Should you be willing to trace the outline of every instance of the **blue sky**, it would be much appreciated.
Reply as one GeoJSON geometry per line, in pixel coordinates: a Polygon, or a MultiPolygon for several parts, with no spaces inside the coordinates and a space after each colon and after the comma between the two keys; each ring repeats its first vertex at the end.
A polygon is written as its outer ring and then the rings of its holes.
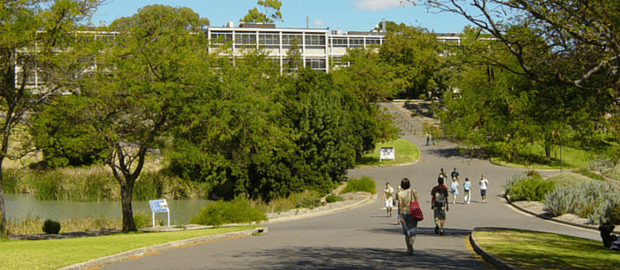
{"type": "MultiPolygon", "coordinates": [[[[461,32],[465,25],[470,24],[466,20],[451,14],[442,13],[438,14],[429,13],[424,6],[414,6],[410,3],[401,6],[402,0],[281,0],[282,4],[281,10],[284,22],[276,21],[277,27],[287,27],[306,28],[306,17],[308,17],[310,28],[326,28],[347,31],[369,31],[383,19],[412,26],[423,27],[436,33],[461,32]]],[[[134,15],[139,8],[149,5],[160,4],[176,7],[181,6],[189,7],[200,15],[210,20],[210,25],[219,27],[228,22],[234,22],[236,27],[239,20],[247,14],[248,10],[258,6],[256,0],[108,0],[108,3],[100,7],[93,19],[94,25],[108,24],[117,18],[134,15]]]]}

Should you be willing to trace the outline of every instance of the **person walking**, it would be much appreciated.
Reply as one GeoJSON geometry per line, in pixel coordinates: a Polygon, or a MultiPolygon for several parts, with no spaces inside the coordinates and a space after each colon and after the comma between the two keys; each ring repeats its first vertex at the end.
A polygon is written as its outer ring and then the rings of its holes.
{"type": "Polygon", "coordinates": [[[451,173],[451,177],[454,182],[455,178],[457,181],[459,178],[459,174],[456,168],[455,167],[451,173]]]}
{"type": "Polygon", "coordinates": [[[446,217],[446,212],[449,211],[448,190],[444,183],[444,178],[440,177],[439,176],[438,180],[438,185],[434,187],[431,191],[431,197],[432,207],[431,207],[434,211],[435,230],[435,234],[444,235],[444,229],[446,217]]]}
{"type": "Polygon", "coordinates": [[[390,182],[386,182],[386,187],[384,190],[382,198],[384,201],[387,213],[387,216],[388,218],[392,216],[392,212],[393,204],[394,203],[393,198],[394,190],[389,183],[390,182]]]}
{"type": "Polygon", "coordinates": [[[471,194],[471,184],[468,178],[466,177],[463,185],[464,193],[464,203],[470,204],[471,194]]]}
{"type": "Polygon", "coordinates": [[[442,169],[441,167],[439,176],[443,178],[444,180],[444,184],[447,180],[447,174],[445,173],[443,167],[442,169]]]}
{"type": "MultiPolygon", "coordinates": [[[[399,193],[403,190],[401,186],[399,185],[397,188],[395,199],[395,202],[398,208],[399,199],[398,198],[398,193],[399,193]]],[[[397,208],[397,224],[400,225],[401,223],[400,213],[397,208]]]]}
{"type": "Polygon", "coordinates": [[[452,180],[450,191],[453,197],[453,204],[457,203],[456,202],[457,195],[460,193],[458,192],[459,186],[459,182],[457,178],[453,177],[452,180]]]}
{"type": "Polygon", "coordinates": [[[397,193],[398,207],[398,212],[400,215],[400,222],[404,232],[407,249],[406,255],[412,256],[414,252],[413,247],[415,241],[417,226],[418,222],[413,219],[410,210],[410,201],[418,201],[417,192],[411,187],[411,183],[407,178],[403,178],[400,185],[403,189],[397,193]]]}
{"type": "Polygon", "coordinates": [[[485,177],[484,173],[483,175],[482,173],[481,178],[479,183],[480,187],[480,192],[482,199],[482,203],[487,203],[487,190],[489,182],[485,177]]]}

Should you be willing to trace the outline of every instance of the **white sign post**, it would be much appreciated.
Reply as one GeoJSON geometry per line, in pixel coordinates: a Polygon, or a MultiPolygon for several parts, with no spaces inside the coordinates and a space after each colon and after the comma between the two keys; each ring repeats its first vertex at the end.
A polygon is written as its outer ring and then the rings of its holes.
{"type": "Polygon", "coordinates": [[[167,203],[165,199],[162,199],[158,200],[149,200],[149,204],[152,211],[152,223],[153,229],[155,226],[155,214],[157,213],[161,213],[166,212],[167,214],[167,224],[169,228],[170,226],[170,212],[167,203]]]}
{"type": "Polygon", "coordinates": [[[390,159],[395,160],[395,151],[394,147],[381,147],[380,152],[380,162],[384,159],[390,159]]]}

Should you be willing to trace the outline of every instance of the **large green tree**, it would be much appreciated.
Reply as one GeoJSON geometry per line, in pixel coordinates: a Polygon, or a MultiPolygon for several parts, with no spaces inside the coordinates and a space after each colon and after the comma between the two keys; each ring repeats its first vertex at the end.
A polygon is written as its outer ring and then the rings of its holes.
{"type": "Polygon", "coordinates": [[[95,155],[110,167],[120,187],[121,193],[123,232],[135,231],[136,227],[133,219],[132,198],[134,183],[142,172],[149,149],[166,148],[170,130],[186,120],[188,112],[187,106],[200,97],[200,92],[208,90],[209,58],[204,48],[205,38],[198,34],[208,21],[188,8],[176,8],[160,5],[153,5],[140,8],[137,14],[127,18],[121,18],[112,23],[111,29],[119,32],[112,46],[108,46],[98,57],[99,61],[96,72],[84,79],[82,90],[79,94],[63,97],[62,106],[47,107],[48,117],[59,121],[44,121],[44,127],[57,130],[56,135],[65,137],[65,146],[75,146],[71,150],[86,155],[95,155]],[[75,128],[63,128],[63,121],[75,128]],[[82,129],[89,132],[74,132],[82,129]]]}
{"type": "Polygon", "coordinates": [[[530,132],[531,136],[523,142],[539,141],[545,145],[545,155],[549,160],[551,147],[559,142],[560,135],[570,130],[583,134],[593,130],[593,124],[599,123],[609,114],[616,116],[616,99],[618,95],[618,80],[620,75],[617,71],[618,65],[618,30],[614,26],[620,17],[614,1],[533,1],[529,0],[509,1],[484,0],[470,1],[439,1],[429,1],[430,5],[440,11],[459,14],[471,22],[476,33],[466,36],[471,42],[464,42],[460,47],[462,53],[469,51],[488,74],[498,75],[498,71],[508,72],[519,77],[512,80],[514,85],[510,84],[500,88],[490,88],[486,96],[501,96],[501,92],[509,89],[520,97],[528,99],[527,117],[534,121],[529,123],[540,128],[539,132],[530,132]],[[492,40],[493,47],[476,45],[492,40]]]}
{"type": "Polygon", "coordinates": [[[241,21],[248,23],[272,23],[276,20],[283,21],[282,16],[280,9],[282,5],[281,1],[277,0],[260,0],[256,3],[262,8],[263,12],[259,11],[258,8],[255,8],[248,10],[248,15],[247,13],[241,21]]]}
{"type": "Polygon", "coordinates": [[[403,90],[400,94],[401,97],[418,99],[422,95],[428,98],[435,97],[440,97],[448,88],[447,82],[449,78],[448,69],[446,65],[446,61],[442,57],[443,51],[437,39],[436,35],[421,28],[409,27],[400,25],[398,32],[388,32],[385,41],[379,49],[379,55],[384,62],[393,67],[397,78],[401,79],[404,83],[403,90]]]}
{"type": "MultiPolygon", "coordinates": [[[[36,107],[47,102],[49,98],[57,94],[74,78],[83,71],[83,63],[75,60],[83,60],[79,46],[76,42],[76,32],[79,28],[79,24],[87,21],[101,1],[95,0],[82,0],[78,1],[64,0],[51,1],[15,0],[13,1],[4,1],[0,11],[0,88],[1,108],[3,116],[0,121],[1,130],[0,141],[0,237],[6,237],[6,215],[3,192],[2,163],[6,158],[18,158],[22,152],[15,148],[14,140],[17,130],[22,123],[29,120],[27,113],[35,112],[36,107]],[[34,74],[38,74],[38,81],[33,85],[34,74]]],[[[69,87],[76,86],[72,83],[69,87]]]]}

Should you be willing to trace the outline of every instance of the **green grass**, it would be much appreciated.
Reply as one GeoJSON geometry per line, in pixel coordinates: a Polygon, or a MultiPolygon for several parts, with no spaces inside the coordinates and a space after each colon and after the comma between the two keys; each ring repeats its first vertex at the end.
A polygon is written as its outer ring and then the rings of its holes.
{"type": "Polygon", "coordinates": [[[607,249],[603,246],[601,241],[597,241],[555,234],[529,231],[503,229],[495,231],[475,231],[474,235],[479,245],[492,255],[521,270],[532,269],[607,269],[616,268],[620,263],[620,252],[607,249]]]}
{"type": "Polygon", "coordinates": [[[525,147],[524,147],[519,150],[519,160],[506,160],[506,158],[495,154],[492,155],[492,162],[496,164],[507,166],[539,170],[556,169],[572,169],[585,168],[589,166],[593,158],[598,155],[592,152],[563,145],[560,160],[560,154],[559,147],[555,147],[551,152],[550,161],[546,160],[543,147],[539,144],[531,144],[525,147]]]}
{"type": "Polygon", "coordinates": [[[356,165],[361,167],[366,166],[388,165],[392,165],[405,164],[417,161],[420,156],[419,150],[416,145],[411,142],[407,140],[401,139],[396,140],[383,143],[378,143],[375,148],[375,150],[371,153],[364,155],[361,161],[359,161],[356,165]],[[394,147],[395,151],[395,160],[391,160],[391,159],[379,161],[380,157],[380,151],[381,147],[394,147]]]}
{"type": "Polygon", "coordinates": [[[61,267],[123,252],[135,249],[181,240],[204,236],[254,229],[256,226],[240,226],[238,227],[223,227],[206,229],[169,232],[141,232],[95,237],[49,240],[30,241],[26,240],[6,240],[0,241],[0,268],[5,269],[56,269],[61,267]]]}

